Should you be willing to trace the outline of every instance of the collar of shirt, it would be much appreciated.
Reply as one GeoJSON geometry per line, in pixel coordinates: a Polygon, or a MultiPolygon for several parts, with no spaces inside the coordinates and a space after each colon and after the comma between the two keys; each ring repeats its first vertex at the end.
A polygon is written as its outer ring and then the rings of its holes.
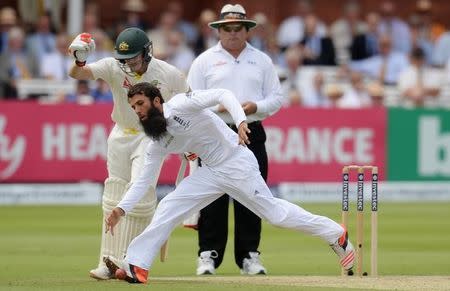
{"type": "MultiPolygon", "coordinates": [[[[226,50],[224,49],[220,41],[219,41],[215,47],[214,46],[213,51],[218,52],[224,52],[228,54],[231,54],[226,50]]],[[[246,46],[243,51],[242,51],[240,55],[241,55],[247,50],[254,50],[254,47],[252,46],[247,42],[246,41],[246,46]]]]}

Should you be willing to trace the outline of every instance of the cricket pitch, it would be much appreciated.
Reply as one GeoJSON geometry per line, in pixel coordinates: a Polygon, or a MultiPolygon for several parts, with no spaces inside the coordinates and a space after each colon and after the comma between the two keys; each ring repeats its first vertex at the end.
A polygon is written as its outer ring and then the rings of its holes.
{"type": "Polygon", "coordinates": [[[237,277],[206,276],[202,277],[151,277],[149,282],[154,281],[166,281],[203,282],[211,282],[225,284],[234,284],[239,283],[253,285],[262,285],[310,287],[338,288],[353,289],[376,290],[450,290],[450,276],[381,276],[376,278],[368,277],[361,278],[357,277],[318,276],[263,276],[245,277],[241,276],[237,277]]]}

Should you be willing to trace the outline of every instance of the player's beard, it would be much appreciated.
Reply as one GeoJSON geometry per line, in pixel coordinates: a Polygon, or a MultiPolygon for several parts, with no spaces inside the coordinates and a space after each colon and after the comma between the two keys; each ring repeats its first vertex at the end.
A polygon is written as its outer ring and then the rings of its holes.
{"type": "Polygon", "coordinates": [[[155,140],[159,140],[164,134],[167,130],[167,122],[162,112],[160,112],[157,108],[153,107],[148,110],[147,115],[147,119],[143,120],[141,120],[141,123],[144,129],[144,132],[150,137],[155,140]]]}

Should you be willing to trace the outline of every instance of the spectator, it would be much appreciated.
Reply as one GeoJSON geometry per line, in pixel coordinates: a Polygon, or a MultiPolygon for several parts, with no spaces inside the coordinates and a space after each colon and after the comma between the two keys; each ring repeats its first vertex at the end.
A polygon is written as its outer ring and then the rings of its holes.
{"type": "Polygon", "coordinates": [[[404,21],[397,17],[396,12],[396,7],[394,1],[388,0],[381,2],[380,10],[381,18],[378,28],[379,33],[382,35],[389,35],[391,39],[392,43],[392,49],[407,55],[410,53],[411,47],[411,42],[410,31],[408,25],[404,21]]]}
{"type": "Polygon", "coordinates": [[[75,93],[66,94],[62,99],[70,103],[76,103],[85,105],[89,104],[98,103],[113,103],[113,96],[109,86],[107,82],[102,79],[97,79],[95,82],[95,88],[91,89],[92,81],[82,80],[77,80],[75,93]]]}
{"type": "Polygon", "coordinates": [[[274,33],[273,26],[265,14],[260,12],[254,14],[253,19],[259,24],[252,30],[250,34],[249,43],[256,48],[264,52],[264,53],[268,53],[268,42],[274,37],[274,33]]]}
{"type": "Polygon", "coordinates": [[[292,105],[300,105],[299,101],[301,100],[296,99],[291,103],[287,94],[288,94],[290,89],[290,85],[287,81],[288,75],[287,69],[283,68],[279,66],[275,66],[278,78],[280,83],[281,89],[283,95],[288,97],[284,101],[282,106],[287,107],[291,106],[292,105]]]}
{"type": "MultiPolygon", "coordinates": [[[[9,2],[16,3],[17,10],[22,20],[23,28],[28,32],[30,27],[31,29],[34,24],[38,22],[40,17],[44,14],[50,16],[51,30],[54,33],[62,31],[66,25],[65,20],[67,20],[66,15],[68,5],[66,0],[46,0],[42,1],[24,0],[19,0],[17,1],[7,1],[9,2]]],[[[85,1],[88,3],[94,1],[85,1]]]]}
{"type": "Polygon", "coordinates": [[[432,3],[431,0],[416,0],[416,7],[415,12],[413,16],[417,19],[417,25],[419,32],[419,36],[434,44],[439,37],[445,32],[445,27],[441,24],[437,22],[433,19],[432,3]]]}
{"type": "Polygon", "coordinates": [[[273,36],[267,40],[267,52],[266,50],[267,55],[271,58],[273,63],[277,66],[283,67],[287,67],[286,66],[284,55],[281,49],[278,45],[274,36],[273,36]]]}
{"type": "Polygon", "coordinates": [[[387,85],[393,85],[397,84],[398,79],[400,72],[404,70],[408,66],[409,62],[407,56],[402,53],[397,51],[393,51],[390,37],[387,35],[380,36],[380,54],[376,55],[364,60],[352,62],[350,65],[350,69],[361,72],[370,78],[381,82],[387,85]]]}
{"type": "Polygon", "coordinates": [[[168,49],[168,55],[166,61],[180,70],[184,73],[187,74],[192,63],[195,58],[195,55],[191,48],[187,46],[184,36],[182,32],[177,30],[172,30],[174,31],[169,32],[167,41],[168,49]]]}
{"type": "Polygon", "coordinates": [[[8,42],[9,33],[10,29],[16,25],[17,23],[16,11],[13,8],[9,7],[4,7],[0,9],[0,54],[6,51],[8,47],[8,42]]]}
{"type": "MultiPolygon", "coordinates": [[[[304,18],[308,15],[312,14],[313,10],[312,5],[310,0],[298,0],[295,8],[294,15],[282,21],[279,27],[277,34],[277,40],[278,44],[283,51],[287,49],[290,46],[298,44],[304,37],[304,33],[305,29],[304,24],[304,18]]],[[[319,21],[317,29],[319,36],[325,35],[326,31],[325,25],[319,21]]]]}
{"type": "Polygon", "coordinates": [[[94,102],[94,97],[91,95],[89,85],[89,81],[85,80],[77,80],[76,91],[73,93],[68,94],[65,96],[65,100],[70,103],[76,103],[82,105],[86,105],[93,104],[94,102]]]}
{"type": "Polygon", "coordinates": [[[39,64],[34,54],[27,53],[25,46],[25,35],[23,30],[18,27],[14,27],[9,31],[8,44],[8,49],[0,55],[0,79],[1,87],[3,92],[0,92],[0,96],[5,96],[8,98],[14,98],[18,97],[17,82],[21,79],[30,79],[38,76],[39,68],[39,64]]]}
{"type": "Polygon", "coordinates": [[[335,83],[330,83],[325,86],[324,93],[328,101],[328,106],[326,107],[337,108],[343,108],[342,104],[343,90],[340,85],[339,85],[335,83]]]}
{"type": "Polygon", "coordinates": [[[196,56],[200,55],[204,51],[215,45],[218,41],[217,32],[209,27],[207,24],[215,20],[217,16],[215,12],[209,9],[206,9],[201,12],[198,22],[198,27],[199,33],[197,39],[194,44],[194,51],[196,56]]]}
{"type": "Polygon", "coordinates": [[[435,66],[443,68],[447,63],[447,62],[450,58],[450,30],[448,30],[437,39],[432,55],[432,64],[435,66]]]}
{"type": "Polygon", "coordinates": [[[350,73],[350,86],[345,90],[341,100],[339,100],[339,107],[344,108],[359,108],[367,106],[370,102],[370,98],[367,92],[366,87],[364,83],[364,77],[361,73],[355,72],[350,73]]]}
{"type": "MultiPolygon", "coordinates": [[[[306,107],[326,107],[330,106],[329,100],[325,92],[325,82],[323,73],[319,70],[313,70],[309,72],[310,76],[306,76],[306,82],[304,87],[304,91],[302,93],[302,105],[306,107]]],[[[305,76],[301,77],[305,79],[305,76]]]]}
{"type": "MultiPolygon", "coordinates": [[[[93,33],[101,28],[98,25],[98,17],[96,13],[91,11],[86,11],[86,12],[83,18],[83,30],[84,32],[93,33]]],[[[90,6],[93,7],[97,7],[95,6],[90,6]]]]}
{"type": "Polygon", "coordinates": [[[369,106],[376,107],[380,107],[385,106],[384,101],[385,101],[385,97],[384,88],[379,82],[371,82],[367,87],[367,92],[370,98],[370,101],[369,106]]]}
{"type": "Polygon", "coordinates": [[[304,22],[305,31],[304,32],[304,37],[300,43],[302,47],[303,55],[303,64],[308,65],[336,65],[335,49],[331,38],[327,36],[323,36],[318,29],[319,25],[317,17],[312,14],[310,14],[305,17],[304,22]]]}
{"type": "Polygon", "coordinates": [[[285,69],[286,80],[282,83],[283,95],[288,97],[288,105],[303,105],[303,101],[301,85],[301,72],[302,60],[301,49],[297,46],[286,49],[285,56],[287,67],[286,71],[285,69]]]}
{"type": "Polygon", "coordinates": [[[153,29],[147,32],[147,34],[153,41],[153,53],[156,58],[164,60],[168,57],[168,40],[169,34],[173,31],[177,29],[177,19],[175,13],[168,11],[164,11],[161,15],[157,26],[153,29]]]}
{"type": "Polygon", "coordinates": [[[113,96],[109,86],[107,82],[106,82],[102,79],[97,79],[96,82],[96,86],[92,91],[91,89],[91,94],[95,101],[95,102],[102,103],[112,103],[113,101],[113,96]]]}
{"type": "Polygon", "coordinates": [[[131,27],[137,27],[145,31],[149,28],[146,22],[142,17],[146,11],[147,5],[141,0],[126,0],[122,6],[123,16],[124,14],[124,19],[122,22],[124,28],[131,27]]]}
{"type": "Polygon", "coordinates": [[[67,48],[69,44],[69,40],[66,34],[62,33],[56,36],[56,50],[50,53],[44,54],[40,60],[40,76],[47,79],[51,80],[55,80],[59,81],[68,79],[68,73],[71,66],[73,62],[72,57],[68,55],[67,48]]]}
{"type": "MultiPolygon", "coordinates": [[[[285,70],[286,80],[282,83],[283,95],[288,97],[287,102],[292,105],[297,105],[307,107],[318,107],[326,105],[326,98],[321,98],[320,94],[316,94],[321,89],[316,90],[314,82],[318,81],[319,83],[323,82],[323,74],[318,74],[316,69],[309,67],[307,68],[302,65],[303,61],[302,51],[298,45],[287,49],[285,53],[285,60],[287,69],[285,70]],[[315,78],[319,78],[316,81],[315,78]]],[[[322,83],[317,85],[321,87],[322,83]]]]}
{"type": "Polygon", "coordinates": [[[367,30],[367,25],[361,20],[360,15],[360,7],[358,3],[354,0],[350,0],[344,5],[343,10],[343,17],[335,21],[331,26],[331,35],[336,51],[337,59],[337,63],[340,64],[348,63],[350,59],[350,53],[349,49],[351,45],[354,35],[366,34],[367,30]]]}
{"type": "Polygon", "coordinates": [[[183,18],[184,8],[183,1],[171,0],[168,5],[167,11],[171,12],[175,17],[176,29],[182,32],[188,45],[193,45],[198,36],[198,31],[195,25],[188,21],[183,18]]]}
{"type": "Polygon", "coordinates": [[[92,52],[89,56],[87,60],[87,63],[92,63],[104,58],[111,57],[112,57],[112,53],[113,47],[111,39],[108,36],[103,30],[98,28],[92,32],[92,34],[95,40],[96,46],[95,52],[92,52]]]}
{"type": "Polygon", "coordinates": [[[29,53],[33,53],[39,58],[45,54],[50,54],[56,50],[56,38],[55,34],[52,30],[50,15],[46,14],[42,14],[38,19],[38,21],[35,26],[35,32],[30,35],[26,38],[26,47],[29,53]]]}
{"type": "Polygon", "coordinates": [[[374,12],[370,12],[366,17],[367,27],[367,31],[364,33],[359,33],[354,36],[350,47],[351,55],[351,60],[354,61],[366,59],[375,55],[379,53],[379,36],[378,29],[380,18],[378,14],[374,12]]]}
{"type": "Polygon", "coordinates": [[[440,70],[426,66],[425,57],[423,50],[419,48],[415,48],[412,52],[410,58],[411,63],[406,69],[402,71],[399,77],[398,88],[400,92],[407,102],[411,103],[417,107],[422,107],[427,104],[433,103],[439,95],[441,89],[444,85],[444,76],[441,69],[440,70]]]}
{"type": "Polygon", "coordinates": [[[429,37],[423,33],[422,26],[420,19],[418,19],[416,15],[413,15],[410,19],[411,40],[412,48],[412,49],[417,48],[419,48],[423,50],[425,55],[425,59],[427,63],[428,64],[432,64],[432,55],[434,47],[433,43],[429,37]]]}

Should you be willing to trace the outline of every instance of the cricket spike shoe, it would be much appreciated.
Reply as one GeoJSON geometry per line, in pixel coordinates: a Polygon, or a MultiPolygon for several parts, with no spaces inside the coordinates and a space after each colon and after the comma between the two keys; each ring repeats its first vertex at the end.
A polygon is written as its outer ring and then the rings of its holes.
{"type": "Polygon", "coordinates": [[[342,235],[334,244],[330,245],[333,250],[338,256],[340,260],[340,265],[347,271],[351,270],[353,266],[355,257],[355,251],[353,246],[349,240],[348,237],[348,233],[346,229],[344,227],[344,232],[342,235]]]}
{"type": "Polygon", "coordinates": [[[137,266],[123,262],[121,267],[108,258],[105,258],[104,261],[108,268],[111,273],[114,273],[116,278],[120,280],[124,280],[130,283],[134,283],[143,284],[147,283],[148,271],[137,266]]]}
{"type": "Polygon", "coordinates": [[[91,277],[98,280],[106,280],[113,279],[115,273],[110,271],[108,267],[104,265],[101,265],[95,269],[92,269],[89,273],[90,277],[91,277]]]}
{"type": "Polygon", "coordinates": [[[127,281],[129,283],[146,284],[147,282],[148,275],[148,271],[137,266],[130,264],[126,264],[123,269],[119,269],[115,272],[116,278],[127,281]]]}

